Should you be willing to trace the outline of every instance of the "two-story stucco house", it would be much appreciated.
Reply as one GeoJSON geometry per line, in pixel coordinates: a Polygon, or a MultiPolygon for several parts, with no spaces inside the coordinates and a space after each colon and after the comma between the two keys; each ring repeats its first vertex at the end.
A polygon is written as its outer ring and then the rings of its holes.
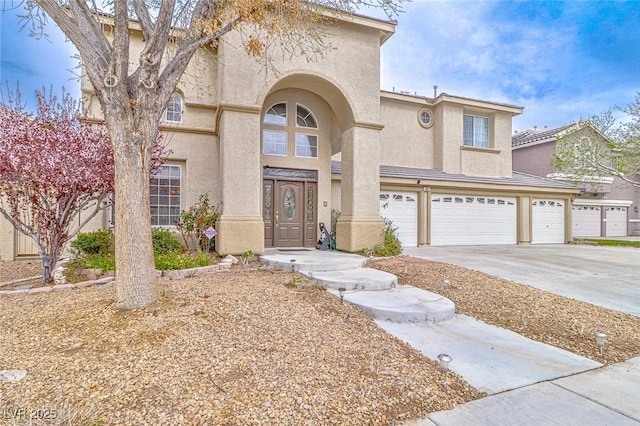
{"type": "MultiPolygon", "coordinates": [[[[522,107],[443,94],[430,98],[380,90],[380,47],[395,32],[395,23],[358,16],[345,16],[332,29],[331,49],[319,61],[273,55],[276,72],[268,71],[245,53],[238,34],[228,33],[217,50],[201,50],[184,76],[165,115],[164,130],[172,156],[151,184],[151,206],[154,226],[172,226],[181,211],[197,201],[199,194],[208,193],[211,200],[221,206],[222,214],[218,225],[217,250],[221,253],[261,252],[270,247],[313,247],[319,238],[318,223],[330,224],[332,209],[342,212],[336,227],[338,249],[352,252],[380,242],[384,216],[394,221],[404,246],[460,244],[493,244],[562,243],[571,239],[569,223],[571,200],[580,190],[569,184],[512,172],[511,142],[512,118],[522,112],[522,107]]],[[[2,260],[29,253],[5,222],[2,226],[2,260]]],[[[100,110],[87,79],[81,80],[85,101],[96,115],[100,110]]],[[[107,211],[92,227],[109,227],[109,216],[107,211]]],[[[131,50],[140,49],[141,44],[132,44],[131,50]]]]}
{"type": "MultiPolygon", "coordinates": [[[[619,178],[611,176],[598,178],[592,177],[578,185],[583,189],[583,193],[573,201],[571,227],[573,237],[614,237],[640,234],[640,216],[638,209],[640,202],[640,190],[619,178]]],[[[512,137],[514,170],[560,181],[568,181],[571,177],[558,171],[552,163],[558,138],[569,137],[584,137],[588,138],[604,137],[588,124],[575,123],[557,128],[540,130],[532,129],[517,133],[512,137]]]]}

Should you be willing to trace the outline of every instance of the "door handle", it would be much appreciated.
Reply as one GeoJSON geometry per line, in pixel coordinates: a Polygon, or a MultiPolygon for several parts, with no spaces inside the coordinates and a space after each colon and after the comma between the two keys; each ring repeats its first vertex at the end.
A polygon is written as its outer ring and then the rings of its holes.
{"type": "Polygon", "coordinates": [[[279,220],[279,215],[277,211],[275,213],[275,224],[277,227],[279,220]]]}

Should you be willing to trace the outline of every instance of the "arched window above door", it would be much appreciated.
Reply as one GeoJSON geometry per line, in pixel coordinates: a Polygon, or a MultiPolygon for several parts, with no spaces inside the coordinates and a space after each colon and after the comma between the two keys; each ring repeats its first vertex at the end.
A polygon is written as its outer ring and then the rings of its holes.
{"type": "Polygon", "coordinates": [[[296,123],[298,127],[314,128],[318,128],[317,123],[315,118],[310,110],[305,107],[301,105],[297,105],[297,119],[296,123]]]}
{"type": "MultiPolygon", "coordinates": [[[[263,118],[262,131],[262,151],[264,155],[287,156],[292,152],[295,157],[318,158],[319,138],[319,130],[318,123],[312,111],[303,105],[285,101],[274,104],[268,108],[263,118]],[[296,105],[295,122],[288,119],[288,110],[293,110],[293,105],[296,105]]],[[[290,117],[293,118],[293,112],[290,117]]]]}
{"type": "Polygon", "coordinates": [[[282,102],[283,103],[278,103],[270,107],[267,111],[264,118],[264,123],[267,124],[283,126],[287,126],[287,114],[286,103],[282,102]]]}

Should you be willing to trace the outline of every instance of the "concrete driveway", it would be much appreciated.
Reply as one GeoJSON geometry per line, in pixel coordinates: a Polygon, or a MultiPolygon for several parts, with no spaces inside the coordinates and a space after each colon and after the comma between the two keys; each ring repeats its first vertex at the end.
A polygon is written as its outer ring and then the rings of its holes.
{"type": "Polygon", "coordinates": [[[564,296],[635,315],[640,317],[640,249],[634,248],[606,247],[582,245],[511,245],[507,246],[455,246],[407,248],[402,251],[408,255],[462,266],[525,284],[564,296]]]}

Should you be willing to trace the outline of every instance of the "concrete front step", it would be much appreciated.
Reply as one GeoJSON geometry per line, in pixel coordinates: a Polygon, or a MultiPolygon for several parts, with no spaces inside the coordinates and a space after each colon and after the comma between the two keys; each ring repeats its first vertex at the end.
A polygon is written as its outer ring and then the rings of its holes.
{"type": "Polygon", "coordinates": [[[335,271],[356,269],[363,267],[367,259],[362,256],[353,254],[326,251],[322,251],[314,249],[308,250],[282,251],[274,249],[260,256],[260,262],[264,265],[287,271],[306,272],[335,271]]]}
{"type": "MultiPolygon", "coordinates": [[[[455,313],[455,306],[452,301],[440,295],[410,286],[400,286],[391,289],[378,291],[346,291],[344,300],[357,306],[368,315],[376,320],[400,323],[439,323],[453,318],[455,313]]],[[[338,295],[338,290],[328,289],[332,293],[338,295]]]]}
{"type": "Polygon", "coordinates": [[[398,282],[396,276],[386,272],[368,268],[360,268],[356,269],[335,271],[300,271],[303,275],[318,282],[326,288],[336,289],[343,288],[347,290],[386,290],[397,286],[398,282]]]}

